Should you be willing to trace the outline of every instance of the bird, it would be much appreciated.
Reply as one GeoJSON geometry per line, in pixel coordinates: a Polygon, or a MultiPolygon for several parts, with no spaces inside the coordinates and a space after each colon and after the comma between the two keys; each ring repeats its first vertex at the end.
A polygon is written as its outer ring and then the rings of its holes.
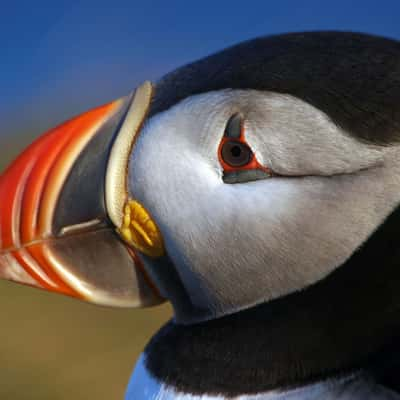
{"type": "Polygon", "coordinates": [[[400,224],[400,44],[397,40],[363,33],[336,31],[312,31],[271,35],[245,41],[174,70],[153,83],[146,81],[126,96],[72,118],[38,138],[0,176],[0,277],[103,305],[125,307],[146,307],[170,301],[174,316],[150,340],[136,364],[126,391],[126,400],[337,400],[400,399],[400,289],[399,248],[400,224]]]}

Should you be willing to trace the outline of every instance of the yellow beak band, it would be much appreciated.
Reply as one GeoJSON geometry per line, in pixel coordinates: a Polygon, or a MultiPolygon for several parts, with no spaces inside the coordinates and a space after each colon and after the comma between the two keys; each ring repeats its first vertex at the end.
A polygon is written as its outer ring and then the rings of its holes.
{"type": "Polygon", "coordinates": [[[165,252],[163,240],[160,231],[148,212],[140,203],[135,200],[128,200],[124,207],[124,212],[122,226],[118,231],[121,237],[131,246],[137,250],[153,258],[162,256],[165,252]]]}

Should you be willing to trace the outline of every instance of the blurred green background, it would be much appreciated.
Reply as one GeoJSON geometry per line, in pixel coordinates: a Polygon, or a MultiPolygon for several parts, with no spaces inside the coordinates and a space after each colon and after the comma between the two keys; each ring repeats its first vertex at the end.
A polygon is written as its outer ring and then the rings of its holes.
{"type": "Polygon", "coordinates": [[[0,282],[2,323],[1,328],[0,357],[1,366],[0,389],[0,398],[22,400],[47,399],[56,400],[67,399],[84,400],[122,399],[124,391],[136,359],[146,343],[170,313],[168,306],[160,306],[153,309],[131,310],[110,309],[89,305],[76,300],[5,282],[0,282]]]}
{"type": "MultiPolygon", "coordinates": [[[[379,1],[367,0],[324,2],[317,0],[297,2],[290,0],[271,1],[251,0],[246,2],[230,0],[191,2],[181,0],[115,1],[46,1],[16,0],[12,2],[1,2],[0,17],[0,170],[37,135],[58,123],[78,113],[126,94],[145,79],[155,80],[173,68],[237,42],[257,36],[288,31],[327,29],[356,30],[400,38],[400,3],[396,0],[379,1]]],[[[107,309],[86,304],[79,301],[6,282],[0,282],[0,314],[2,318],[0,333],[0,399],[102,400],[121,399],[136,359],[151,336],[172,313],[168,305],[142,310],[107,309]]]]}

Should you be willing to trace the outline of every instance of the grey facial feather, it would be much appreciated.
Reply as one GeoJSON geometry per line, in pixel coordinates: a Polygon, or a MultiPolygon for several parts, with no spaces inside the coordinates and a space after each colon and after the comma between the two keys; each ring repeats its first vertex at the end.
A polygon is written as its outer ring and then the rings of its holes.
{"type": "MultiPolygon", "coordinates": [[[[400,201],[400,178],[399,147],[382,147],[361,143],[333,124],[325,114],[294,97],[267,92],[236,90],[224,90],[191,97],[149,120],[142,131],[132,154],[129,173],[131,195],[143,203],[151,213],[158,224],[164,237],[167,251],[193,304],[205,311],[203,320],[234,312],[302,289],[323,278],[346,261],[380,224],[400,201]],[[255,153],[259,162],[283,176],[236,184],[225,184],[222,179],[222,168],[218,160],[217,152],[227,121],[237,111],[244,115],[246,140],[255,153]]],[[[177,320],[184,323],[194,322],[193,316],[176,314],[177,320]]],[[[173,288],[165,288],[165,295],[174,301],[173,288]]]]}

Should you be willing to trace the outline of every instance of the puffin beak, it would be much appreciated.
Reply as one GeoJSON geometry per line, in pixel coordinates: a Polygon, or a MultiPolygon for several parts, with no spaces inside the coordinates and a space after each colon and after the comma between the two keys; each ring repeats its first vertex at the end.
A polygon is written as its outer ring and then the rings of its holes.
{"type": "Polygon", "coordinates": [[[126,181],[129,157],[138,133],[146,117],[152,96],[153,86],[146,81],[133,94],[89,111],[72,119],[49,131],[34,142],[16,159],[0,177],[0,277],[48,290],[61,293],[102,305],[139,307],[157,304],[163,301],[158,292],[147,276],[138,256],[138,251],[154,257],[162,255],[164,250],[161,236],[155,224],[143,206],[129,198],[126,181]]]}

